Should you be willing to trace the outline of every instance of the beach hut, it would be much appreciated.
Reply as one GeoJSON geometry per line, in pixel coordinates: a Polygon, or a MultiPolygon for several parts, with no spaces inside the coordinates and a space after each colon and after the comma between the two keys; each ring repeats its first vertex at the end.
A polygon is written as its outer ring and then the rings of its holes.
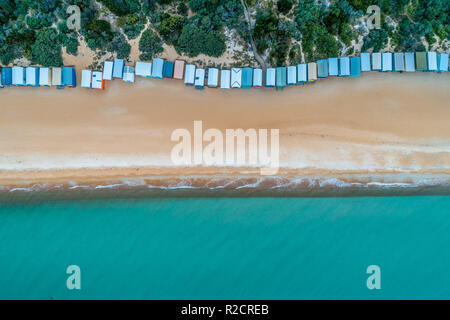
{"type": "Polygon", "coordinates": [[[297,82],[297,70],[296,66],[291,66],[287,67],[287,84],[288,86],[295,85],[297,82]]]}
{"type": "Polygon", "coordinates": [[[184,76],[185,61],[181,60],[177,60],[175,61],[174,70],[174,79],[177,79],[182,80],[184,76]]]}
{"type": "Polygon", "coordinates": [[[405,71],[405,64],[404,53],[394,53],[393,60],[394,63],[393,70],[397,72],[401,72],[405,71]]]}
{"type": "Polygon", "coordinates": [[[436,52],[427,52],[427,69],[428,71],[432,71],[436,72],[438,70],[437,65],[437,56],[436,52]]]}
{"type": "Polygon", "coordinates": [[[306,83],[308,78],[307,77],[308,73],[306,64],[298,64],[297,67],[297,84],[302,84],[306,83]]]}
{"type": "Polygon", "coordinates": [[[392,68],[393,56],[391,52],[386,52],[382,53],[382,72],[388,72],[392,71],[392,68]]]}
{"type": "Polygon", "coordinates": [[[350,76],[352,77],[356,77],[361,76],[361,58],[356,56],[350,58],[350,76]]]}
{"type": "Polygon", "coordinates": [[[253,81],[253,69],[248,67],[242,69],[242,88],[245,89],[250,89],[252,85],[253,81]]]}
{"type": "Polygon", "coordinates": [[[52,70],[52,85],[58,87],[56,88],[61,88],[63,87],[62,78],[62,68],[58,67],[53,67],[52,70]]]}
{"type": "Polygon", "coordinates": [[[324,78],[328,77],[328,63],[327,59],[322,59],[317,61],[317,74],[318,78],[324,78]]]}
{"type": "Polygon", "coordinates": [[[84,88],[88,88],[90,89],[91,87],[92,71],[90,70],[82,70],[81,81],[81,87],[84,88]]]}
{"type": "Polygon", "coordinates": [[[438,72],[447,72],[449,68],[449,54],[445,53],[440,53],[437,58],[438,72]]]}
{"type": "Polygon", "coordinates": [[[310,62],[312,63],[308,63],[307,67],[308,73],[308,82],[315,82],[317,79],[317,64],[314,62],[310,62]]]}
{"type": "Polygon", "coordinates": [[[381,71],[382,67],[382,58],[381,53],[377,52],[378,53],[372,53],[372,70],[375,71],[381,71]]]}
{"type": "Polygon", "coordinates": [[[195,88],[200,90],[204,88],[205,78],[205,69],[199,68],[197,68],[195,72],[195,88]]]}
{"type": "Polygon", "coordinates": [[[155,58],[153,59],[152,72],[152,76],[153,78],[162,79],[163,77],[163,70],[164,60],[160,58],[155,58]]]}
{"type": "Polygon", "coordinates": [[[104,81],[102,72],[98,71],[93,71],[92,74],[92,87],[93,89],[97,89],[104,90],[104,85],[105,81],[104,81]]]}
{"type": "Polygon", "coordinates": [[[135,79],[135,71],[133,67],[129,66],[125,66],[124,68],[123,79],[125,82],[134,83],[135,79]]]}
{"type": "Polygon", "coordinates": [[[416,66],[416,70],[419,71],[426,71],[427,69],[427,57],[426,52],[416,52],[415,54],[416,66]]]}
{"type": "Polygon", "coordinates": [[[339,75],[338,58],[334,58],[336,57],[332,58],[328,58],[328,75],[331,76],[337,76],[339,75]]]}
{"type": "Polygon", "coordinates": [[[26,85],[29,86],[34,87],[38,87],[39,85],[39,68],[30,66],[28,67],[26,67],[26,85]]]}
{"type": "Polygon", "coordinates": [[[185,72],[184,83],[188,86],[194,85],[195,79],[195,65],[189,64],[187,64],[185,68],[185,72]]]}
{"type": "Polygon", "coordinates": [[[221,88],[224,89],[230,89],[231,77],[231,71],[229,70],[223,69],[222,71],[221,69],[221,74],[220,78],[221,82],[221,88]]]}
{"type": "Polygon", "coordinates": [[[241,88],[242,82],[242,69],[240,68],[232,68],[231,73],[231,88],[241,88]]]}
{"type": "Polygon", "coordinates": [[[415,56],[413,52],[406,52],[405,55],[405,71],[408,72],[415,72],[415,56]]]}
{"type": "Polygon", "coordinates": [[[260,88],[258,87],[262,87],[263,71],[261,68],[257,68],[253,69],[253,87],[260,88]]]}
{"type": "Polygon", "coordinates": [[[361,62],[361,71],[363,72],[367,72],[371,71],[371,64],[370,53],[362,53],[360,54],[361,62]]]}
{"type": "Polygon", "coordinates": [[[1,82],[3,86],[8,86],[8,87],[12,85],[12,69],[8,67],[4,68],[3,67],[1,74],[1,82]]]}
{"type": "Polygon", "coordinates": [[[124,61],[123,59],[115,59],[114,61],[113,72],[112,77],[115,78],[123,78],[123,77],[124,61]]]}
{"type": "Polygon", "coordinates": [[[218,86],[218,82],[219,70],[216,68],[209,68],[208,71],[208,75],[207,86],[210,87],[216,87],[218,86]]]}
{"type": "Polygon", "coordinates": [[[3,88],[4,87],[2,83],[2,76],[1,78],[2,74],[2,70],[0,68],[0,88],[3,88]]]}
{"type": "Polygon", "coordinates": [[[63,86],[74,87],[76,87],[76,73],[74,68],[72,67],[63,67],[62,72],[62,82],[63,86]]]}
{"type": "Polygon", "coordinates": [[[339,65],[340,69],[339,76],[342,77],[350,76],[350,61],[349,57],[342,57],[340,58],[339,59],[339,65]]]}
{"type": "Polygon", "coordinates": [[[265,86],[268,87],[273,87],[275,86],[276,74],[276,69],[274,68],[268,68],[266,71],[266,81],[265,86]]]}
{"type": "Polygon", "coordinates": [[[46,67],[41,67],[39,70],[39,85],[41,86],[45,86],[49,87],[51,84],[51,72],[50,68],[46,67]]]}
{"type": "Polygon", "coordinates": [[[281,89],[285,87],[286,85],[287,76],[286,75],[286,67],[280,67],[276,68],[276,85],[277,89],[281,89]]]}
{"type": "Polygon", "coordinates": [[[26,72],[24,68],[22,67],[15,66],[13,67],[12,68],[12,84],[15,86],[24,86],[26,83],[26,72]]]}
{"type": "Polygon", "coordinates": [[[135,74],[136,76],[145,77],[151,77],[152,75],[152,63],[150,62],[136,62],[135,67],[135,74]]]}
{"type": "Polygon", "coordinates": [[[105,61],[103,67],[103,79],[106,80],[112,80],[113,72],[114,63],[111,61],[105,61]]]}
{"type": "Polygon", "coordinates": [[[172,61],[164,61],[163,68],[163,77],[166,78],[173,78],[174,64],[172,61]]]}

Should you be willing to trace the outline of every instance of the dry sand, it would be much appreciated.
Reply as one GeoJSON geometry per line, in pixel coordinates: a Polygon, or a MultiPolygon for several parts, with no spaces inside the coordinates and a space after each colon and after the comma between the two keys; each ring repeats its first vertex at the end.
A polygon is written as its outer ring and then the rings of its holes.
{"type": "Polygon", "coordinates": [[[193,130],[193,120],[202,120],[204,128],[230,129],[265,128],[280,130],[280,177],[336,177],[347,181],[363,179],[388,183],[411,182],[436,178],[448,183],[450,172],[450,74],[421,73],[407,74],[369,73],[360,78],[337,78],[322,80],[313,85],[288,87],[282,93],[271,89],[232,90],[210,89],[199,91],[184,86],[182,81],[172,80],[138,79],[134,85],[117,80],[107,83],[105,92],[79,88],[60,90],[53,88],[7,88],[0,91],[0,185],[24,186],[39,183],[94,183],[122,181],[127,178],[140,179],[144,178],[159,179],[159,184],[165,184],[164,180],[180,181],[193,175],[206,180],[219,177],[258,177],[260,171],[247,167],[237,168],[201,167],[187,168],[175,167],[170,160],[170,152],[175,143],[170,140],[171,132],[179,127],[193,130]]]}

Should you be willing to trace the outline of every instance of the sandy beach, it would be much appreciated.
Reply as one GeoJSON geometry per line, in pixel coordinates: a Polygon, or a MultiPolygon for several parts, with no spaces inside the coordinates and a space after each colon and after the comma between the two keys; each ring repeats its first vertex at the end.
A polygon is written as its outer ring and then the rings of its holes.
{"type": "Polygon", "coordinates": [[[204,128],[230,129],[251,128],[280,129],[280,170],[275,178],[289,181],[322,177],[351,183],[355,182],[397,184],[437,181],[444,184],[450,182],[450,74],[418,73],[413,74],[381,73],[367,73],[359,78],[330,78],[311,85],[288,87],[280,93],[272,89],[231,90],[207,89],[200,91],[185,86],[182,81],[172,80],[138,79],[134,85],[117,80],[107,82],[105,92],[79,88],[60,90],[53,88],[7,88],[0,91],[0,185],[9,190],[36,185],[96,185],[120,183],[131,180],[142,184],[151,183],[162,186],[190,184],[220,186],[237,178],[246,179],[246,183],[260,180],[258,168],[245,167],[209,167],[199,166],[187,168],[176,166],[171,162],[170,153],[175,143],[170,140],[171,133],[178,128],[185,128],[192,131],[194,120],[202,120],[204,128]]]}

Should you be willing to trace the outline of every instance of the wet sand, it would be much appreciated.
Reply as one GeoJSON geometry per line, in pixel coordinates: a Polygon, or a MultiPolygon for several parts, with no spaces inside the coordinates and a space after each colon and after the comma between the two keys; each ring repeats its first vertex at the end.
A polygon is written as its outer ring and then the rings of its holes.
{"type": "Polygon", "coordinates": [[[343,181],[368,181],[384,183],[419,183],[425,179],[448,183],[450,171],[450,74],[418,73],[413,74],[371,73],[359,78],[335,78],[318,81],[315,85],[288,87],[281,92],[270,89],[232,90],[208,89],[201,91],[185,87],[182,81],[172,80],[138,79],[136,84],[128,84],[118,80],[107,82],[105,92],[79,88],[60,90],[53,88],[7,88],[0,91],[0,185],[17,187],[38,184],[99,184],[123,181],[128,178],[158,180],[160,185],[170,185],[194,177],[203,181],[240,178],[259,179],[259,170],[247,167],[178,167],[171,163],[170,152],[175,143],[170,140],[171,133],[178,128],[185,128],[193,132],[193,120],[203,120],[203,128],[232,129],[264,128],[280,130],[280,170],[278,177],[288,179],[326,177],[335,177],[343,181]]]}

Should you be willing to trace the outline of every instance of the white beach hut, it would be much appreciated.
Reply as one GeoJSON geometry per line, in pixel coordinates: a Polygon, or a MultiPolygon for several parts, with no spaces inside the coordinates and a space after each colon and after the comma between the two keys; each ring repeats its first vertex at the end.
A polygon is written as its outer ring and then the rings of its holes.
{"type": "Polygon", "coordinates": [[[339,59],[339,76],[342,77],[350,76],[350,61],[349,57],[342,57],[340,58],[339,59]]]}
{"type": "Polygon", "coordinates": [[[190,85],[194,85],[195,79],[195,65],[191,64],[187,64],[185,68],[185,72],[184,83],[189,86],[190,85]]]}
{"type": "Polygon", "coordinates": [[[81,81],[81,87],[84,88],[88,88],[90,89],[91,87],[92,71],[90,70],[82,70],[81,81]]]}
{"type": "Polygon", "coordinates": [[[266,71],[266,79],[265,86],[268,87],[274,87],[276,83],[276,69],[274,68],[268,68],[266,71]]]}
{"type": "Polygon", "coordinates": [[[436,52],[427,52],[427,70],[430,71],[437,71],[437,56],[436,52]]]}
{"type": "Polygon", "coordinates": [[[242,82],[242,68],[232,68],[231,73],[231,87],[234,88],[241,88],[242,82]]]}
{"type": "Polygon", "coordinates": [[[405,66],[404,53],[398,52],[396,53],[394,53],[394,71],[401,72],[405,71],[405,66]]]}
{"type": "Polygon", "coordinates": [[[52,70],[52,85],[55,86],[61,86],[62,84],[62,68],[58,67],[53,67],[52,70]]]}
{"type": "Polygon", "coordinates": [[[263,70],[260,68],[257,68],[253,69],[253,87],[262,87],[263,82],[262,84],[263,70]]]}
{"type": "Polygon", "coordinates": [[[377,52],[378,53],[372,53],[372,70],[375,71],[381,71],[382,67],[382,58],[381,53],[377,52]]]}
{"type": "Polygon", "coordinates": [[[317,63],[315,62],[311,62],[307,64],[308,78],[308,82],[315,82],[317,79],[317,63]]]}
{"type": "Polygon", "coordinates": [[[195,80],[194,84],[196,89],[202,89],[204,88],[205,78],[205,69],[200,68],[196,68],[195,75],[195,80]]]}
{"type": "Polygon", "coordinates": [[[408,72],[415,72],[415,56],[413,52],[406,52],[405,55],[405,71],[408,72]]]}
{"type": "Polygon", "coordinates": [[[207,86],[210,87],[216,87],[218,86],[219,70],[216,68],[209,68],[208,71],[208,75],[207,86]]]}
{"type": "Polygon", "coordinates": [[[393,56],[391,52],[385,52],[383,53],[382,54],[382,71],[384,72],[388,72],[392,71],[392,68],[393,56]]]}
{"type": "Polygon", "coordinates": [[[123,75],[123,79],[125,82],[134,83],[135,73],[134,68],[130,66],[125,66],[124,69],[123,75]]]}
{"type": "Polygon", "coordinates": [[[104,88],[104,83],[103,76],[102,72],[98,71],[93,71],[92,74],[92,85],[91,85],[93,89],[98,89],[103,90],[104,88]]]}
{"type": "Polygon", "coordinates": [[[39,71],[39,85],[41,86],[45,86],[49,87],[51,84],[51,75],[50,68],[46,67],[41,67],[39,71]]]}
{"type": "Polygon", "coordinates": [[[150,62],[142,62],[138,61],[140,62],[136,62],[135,67],[135,72],[136,76],[147,77],[151,77],[152,75],[152,63],[150,62]]]}
{"type": "Polygon", "coordinates": [[[113,73],[113,69],[114,63],[111,61],[105,61],[103,67],[103,79],[106,80],[112,80],[113,73]]]}
{"type": "Polygon", "coordinates": [[[35,87],[39,86],[39,68],[37,67],[28,66],[30,67],[26,67],[26,85],[29,86],[35,87]]]}
{"type": "Polygon", "coordinates": [[[231,72],[230,70],[222,69],[221,72],[220,81],[221,79],[221,89],[230,89],[231,79],[231,72]]]}
{"type": "Polygon", "coordinates": [[[438,65],[438,72],[448,72],[449,64],[449,54],[445,53],[440,53],[442,54],[439,54],[437,59],[438,65]]]}
{"type": "Polygon", "coordinates": [[[307,74],[307,65],[305,64],[298,64],[297,67],[297,83],[299,84],[303,84],[307,82],[308,81],[307,74]]]}
{"type": "Polygon", "coordinates": [[[363,72],[367,72],[371,71],[370,53],[367,53],[365,52],[360,54],[361,62],[361,71],[363,72]]]}
{"type": "Polygon", "coordinates": [[[297,81],[297,70],[296,66],[289,66],[287,69],[287,85],[295,85],[297,81]]]}
{"type": "Polygon", "coordinates": [[[12,69],[12,84],[15,86],[24,86],[26,82],[25,79],[26,79],[26,75],[25,70],[23,67],[13,66],[12,69]]]}

